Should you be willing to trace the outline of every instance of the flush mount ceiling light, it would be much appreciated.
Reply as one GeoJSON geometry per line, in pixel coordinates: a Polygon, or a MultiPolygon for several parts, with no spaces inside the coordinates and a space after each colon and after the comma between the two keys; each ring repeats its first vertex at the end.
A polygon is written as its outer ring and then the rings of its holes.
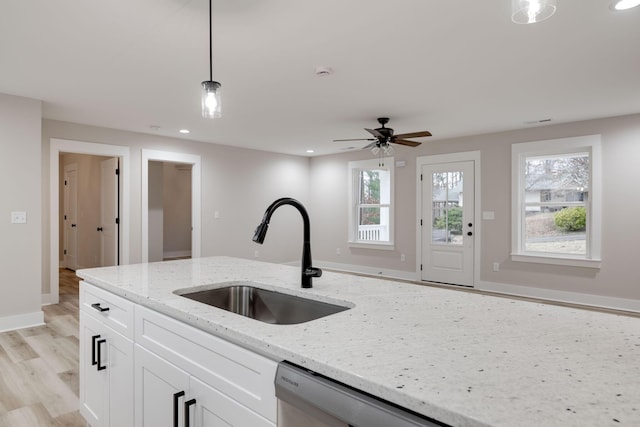
{"type": "Polygon", "coordinates": [[[213,69],[212,26],[212,0],[209,0],[209,53],[210,71],[209,80],[202,82],[202,95],[201,99],[202,111],[202,116],[205,118],[217,118],[221,117],[221,104],[220,91],[221,85],[218,81],[213,81],[213,69]]]}
{"type": "Polygon", "coordinates": [[[512,0],[512,22],[519,24],[528,24],[540,22],[549,18],[555,13],[557,6],[557,0],[512,0]]]}
{"type": "Polygon", "coordinates": [[[630,9],[636,7],[640,5],[640,0],[615,0],[611,5],[611,9],[616,11],[620,11],[630,9]]]}

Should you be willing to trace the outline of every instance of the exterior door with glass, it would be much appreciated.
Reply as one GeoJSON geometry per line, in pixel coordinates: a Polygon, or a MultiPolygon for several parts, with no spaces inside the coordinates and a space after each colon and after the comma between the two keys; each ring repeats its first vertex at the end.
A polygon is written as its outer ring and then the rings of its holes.
{"type": "Polygon", "coordinates": [[[469,161],[429,164],[422,165],[422,267],[421,280],[468,286],[473,286],[474,252],[474,161],[469,161]]]}

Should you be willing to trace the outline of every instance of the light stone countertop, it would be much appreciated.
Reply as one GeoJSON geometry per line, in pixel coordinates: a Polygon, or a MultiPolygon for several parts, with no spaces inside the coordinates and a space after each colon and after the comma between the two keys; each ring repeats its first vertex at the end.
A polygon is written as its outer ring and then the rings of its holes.
{"type": "Polygon", "coordinates": [[[277,360],[287,360],[453,426],[598,426],[640,426],[640,318],[576,309],[338,273],[326,272],[314,281],[313,289],[300,289],[300,268],[225,257],[196,259],[80,270],[78,276],[97,286],[277,360]],[[230,281],[250,281],[259,283],[261,287],[353,307],[346,311],[299,325],[270,325],[175,295],[179,289],[223,283],[230,281]]]}

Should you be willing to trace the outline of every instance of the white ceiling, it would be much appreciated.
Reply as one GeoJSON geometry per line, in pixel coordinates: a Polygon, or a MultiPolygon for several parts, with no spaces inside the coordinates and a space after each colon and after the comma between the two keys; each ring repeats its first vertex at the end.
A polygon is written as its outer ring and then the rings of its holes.
{"type": "Polygon", "coordinates": [[[558,123],[640,112],[640,7],[624,12],[611,12],[608,0],[559,0],[557,13],[549,20],[533,25],[517,25],[510,22],[510,0],[332,0],[316,1],[286,0],[214,0],[213,46],[214,78],[223,84],[223,118],[212,120],[200,118],[200,82],[208,79],[208,0],[1,0],[0,5],[0,93],[42,99],[44,118],[177,137],[179,128],[191,129],[188,139],[300,155],[310,148],[323,155],[355,144],[333,143],[332,139],[368,137],[363,127],[377,128],[376,117],[388,116],[397,133],[431,130],[432,140],[535,126],[525,123],[549,118],[558,123]],[[336,72],[327,78],[314,75],[317,66],[331,66],[336,72]]]}

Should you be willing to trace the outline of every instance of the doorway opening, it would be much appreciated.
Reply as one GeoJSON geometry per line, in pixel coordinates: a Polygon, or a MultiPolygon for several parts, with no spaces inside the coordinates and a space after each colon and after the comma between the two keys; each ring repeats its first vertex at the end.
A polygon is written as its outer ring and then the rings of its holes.
{"type": "Polygon", "coordinates": [[[142,262],[159,261],[166,259],[187,257],[198,258],[201,252],[201,158],[197,155],[143,149],[141,170],[142,176],[141,198],[142,202],[141,210],[142,262]],[[174,207],[167,207],[179,198],[182,207],[181,212],[172,212],[174,207]],[[177,194],[185,191],[190,192],[186,196],[177,194]],[[181,187],[176,188],[177,181],[182,182],[181,187]],[[185,218],[185,210],[191,212],[185,218]],[[165,224],[165,212],[169,221],[165,224]],[[168,177],[175,176],[173,181],[168,177]],[[164,237],[170,237],[166,242],[164,237]],[[184,207],[190,202],[190,206],[184,207]]]}
{"type": "MultiPolygon", "coordinates": [[[[102,251],[107,257],[103,262],[123,264],[129,264],[130,232],[130,151],[128,147],[51,138],[50,143],[50,213],[49,234],[50,238],[49,255],[49,289],[43,289],[42,304],[57,304],[59,300],[59,268],[67,263],[63,257],[65,248],[60,248],[64,243],[64,227],[60,225],[64,222],[64,187],[60,178],[66,173],[60,157],[67,155],[85,155],[102,157],[104,159],[116,159],[119,165],[116,184],[111,185],[112,191],[120,195],[114,211],[119,212],[116,216],[118,220],[117,227],[113,227],[113,232],[118,234],[109,236],[98,244],[101,248],[96,253],[102,251]],[[101,249],[104,244],[106,249],[101,249]],[[105,252],[109,248],[109,253],[105,252]]],[[[76,209],[76,222],[68,222],[69,229],[79,230],[79,220],[86,214],[76,209]]],[[[87,184],[80,178],[78,169],[76,169],[77,187],[87,184]]],[[[82,262],[76,257],[76,268],[84,266],[82,262]]],[[[99,233],[98,228],[105,227],[99,224],[94,229],[99,233]]],[[[105,192],[101,191],[95,197],[100,197],[105,192]]],[[[101,174],[102,169],[99,165],[97,173],[101,174]]],[[[79,255],[77,244],[74,251],[79,255]]],[[[76,235],[76,243],[81,238],[76,235]]],[[[95,254],[90,257],[100,256],[95,254]]]]}

